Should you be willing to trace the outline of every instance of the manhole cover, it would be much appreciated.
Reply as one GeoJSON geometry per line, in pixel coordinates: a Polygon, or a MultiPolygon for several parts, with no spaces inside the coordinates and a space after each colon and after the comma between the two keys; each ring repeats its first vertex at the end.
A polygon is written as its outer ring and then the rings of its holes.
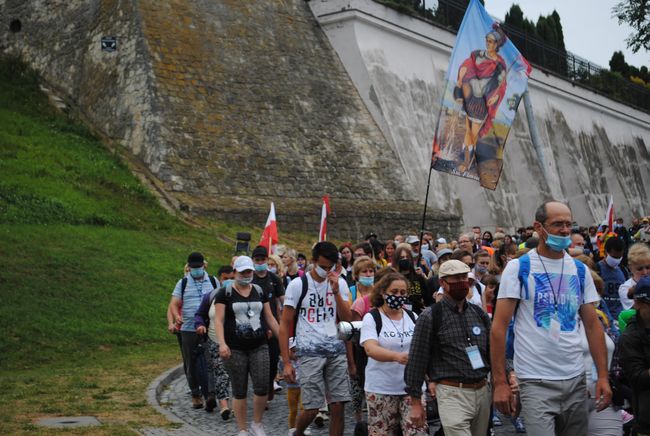
{"type": "Polygon", "coordinates": [[[91,416],[78,416],[76,417],[64,417],[48,418],[39,420],[36,424],[47,427],[60,428],[67,428],[89,426],[97,426],[102,424],[95,417],[91,416]]]}

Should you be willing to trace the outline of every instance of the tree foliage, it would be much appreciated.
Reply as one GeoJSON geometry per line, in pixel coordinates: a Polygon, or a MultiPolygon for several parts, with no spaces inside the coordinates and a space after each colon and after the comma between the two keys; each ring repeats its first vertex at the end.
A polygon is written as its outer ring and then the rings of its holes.
{"type": "Polygon", "coordinates": [[[635,53],[642,49],[650,52],[650,0],[624,0],[615,5],[612,10],[613,14],[618,20],[619,24],[625,23],[632,27],[634,31],[626,40],[628,47],[635,53]]]}

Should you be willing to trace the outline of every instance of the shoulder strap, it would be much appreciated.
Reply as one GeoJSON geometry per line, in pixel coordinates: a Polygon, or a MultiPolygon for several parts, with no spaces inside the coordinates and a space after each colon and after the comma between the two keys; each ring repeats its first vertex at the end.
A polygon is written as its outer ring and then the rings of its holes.
{"type": "Polygon", "coordinates": [[[353,303],[356,299],[356,285],[353,285],[349,287],[349,289],[351,293],[351,300],[353,303]]]}
{"type": "Polygon", "coordinates": [[[581,294],[582,294],[584,299],[585,283],[586,268],[585,266],[582,262],[576,259],[574,259],[574,260],[577,270],[579,281],[581,294]]]}
{"type": "Polygon", "coordinates": [[[414,324],[416,323],[416,320],[415,315],[411,310],[405,309],[405,311],[406,313],[414,324]]]}
{"type": "Polygon", "coordinates": [[[528,279],[530,272],[530,257],[527,253],[519,257],[519,270],[518,277],[520,284],[520,292],[523,288],[525,299],[528,300],[529,298],[529,292],[528,279]]]}
{"type": "Polygon", "coordinates": [[[436,302],[431,307],[432,327],[430,343],[431,355],[437,354],[439,348],[438,333],[442,324],[442,302],[436,302]]]}
{"type": "Polygon", "coordinates": [[[217,281],[215,277],[210,275],[208,277],[213,288],[214,289],[218,288],[217,287],[217,281]]]}
{"type": "Polygon", "coordinates": [[[184,296],[184,294],[188,281],[187,277],[183,277],[181,281],[181,300],[183,300],[184,296]]]}
{"type": "Polygon", "coordinates": [[[209,299],[210,303],[209,306],[211,306],[213,305],[217,295],[220,290],[224,288],[216,288],[211,291],[209,299]]]}
{"type": "Polygon", "coordinates": [[[371,309],[369,312],[373,318],[374,322],[375,322],[377,335],[379,336],[380,333],[382,328],[383,322],[381,318],[381,316],[378,309],[376,308],[371,309]]]}
{"type": "Polygon", "coordinates": [[[253,287],[257,292],[261,299],[262,297],[263,299],[263,292],[260,286],[256,284],[252,284],[253,287]]]}
{"type": "Polygon", "coordinates": [[[295,308],[295,313],[293,327],[293,333],[295,336],[299,314],[299,312],[302,302],[308,291],[308,280],[306,274],[300,277],[302,284],[302,291],[295,308]]]}

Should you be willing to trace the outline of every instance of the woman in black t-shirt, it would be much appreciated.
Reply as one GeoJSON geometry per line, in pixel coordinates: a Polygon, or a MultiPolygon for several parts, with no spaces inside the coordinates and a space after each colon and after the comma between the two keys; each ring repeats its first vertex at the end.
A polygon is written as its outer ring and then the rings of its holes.
{"type": "Polygon", "coordinates": [[[261,422],[266,404],[269,385],[269,355],[267,341],[267,330],[271,330],[274,336],[278,337],[279,326],[272,313],[266,296],[259,286],[252,284],[254,265],[251,257],[239,256],[233,266],[235,270],[235,283],[228,287],[221,288],[215,298],[215,326],[216,336],[219,343],[219,352],[231,379],[233,398],[233,407],[240,432],[247,431],[247,404],[246,400],[249,374],[252,380],[254,392],[252,434],[263,433],[261,422]]]}

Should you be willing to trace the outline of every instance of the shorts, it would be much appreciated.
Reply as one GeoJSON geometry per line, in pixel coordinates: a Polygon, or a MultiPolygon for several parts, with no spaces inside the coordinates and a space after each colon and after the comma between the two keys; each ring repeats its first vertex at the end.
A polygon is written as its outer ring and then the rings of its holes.
{"type": "Polygon", "coordinates": [[[347,369],[347,357],[342,353],[341,355],[329,357],[311,357],[303,356],[299,358],[299,375],[301,390],[301,399],[305,410],[311,410],[321,408],[325,401],[329,403],[349,402],[351,398],[350,393],[349,379],[347,369]]]}

